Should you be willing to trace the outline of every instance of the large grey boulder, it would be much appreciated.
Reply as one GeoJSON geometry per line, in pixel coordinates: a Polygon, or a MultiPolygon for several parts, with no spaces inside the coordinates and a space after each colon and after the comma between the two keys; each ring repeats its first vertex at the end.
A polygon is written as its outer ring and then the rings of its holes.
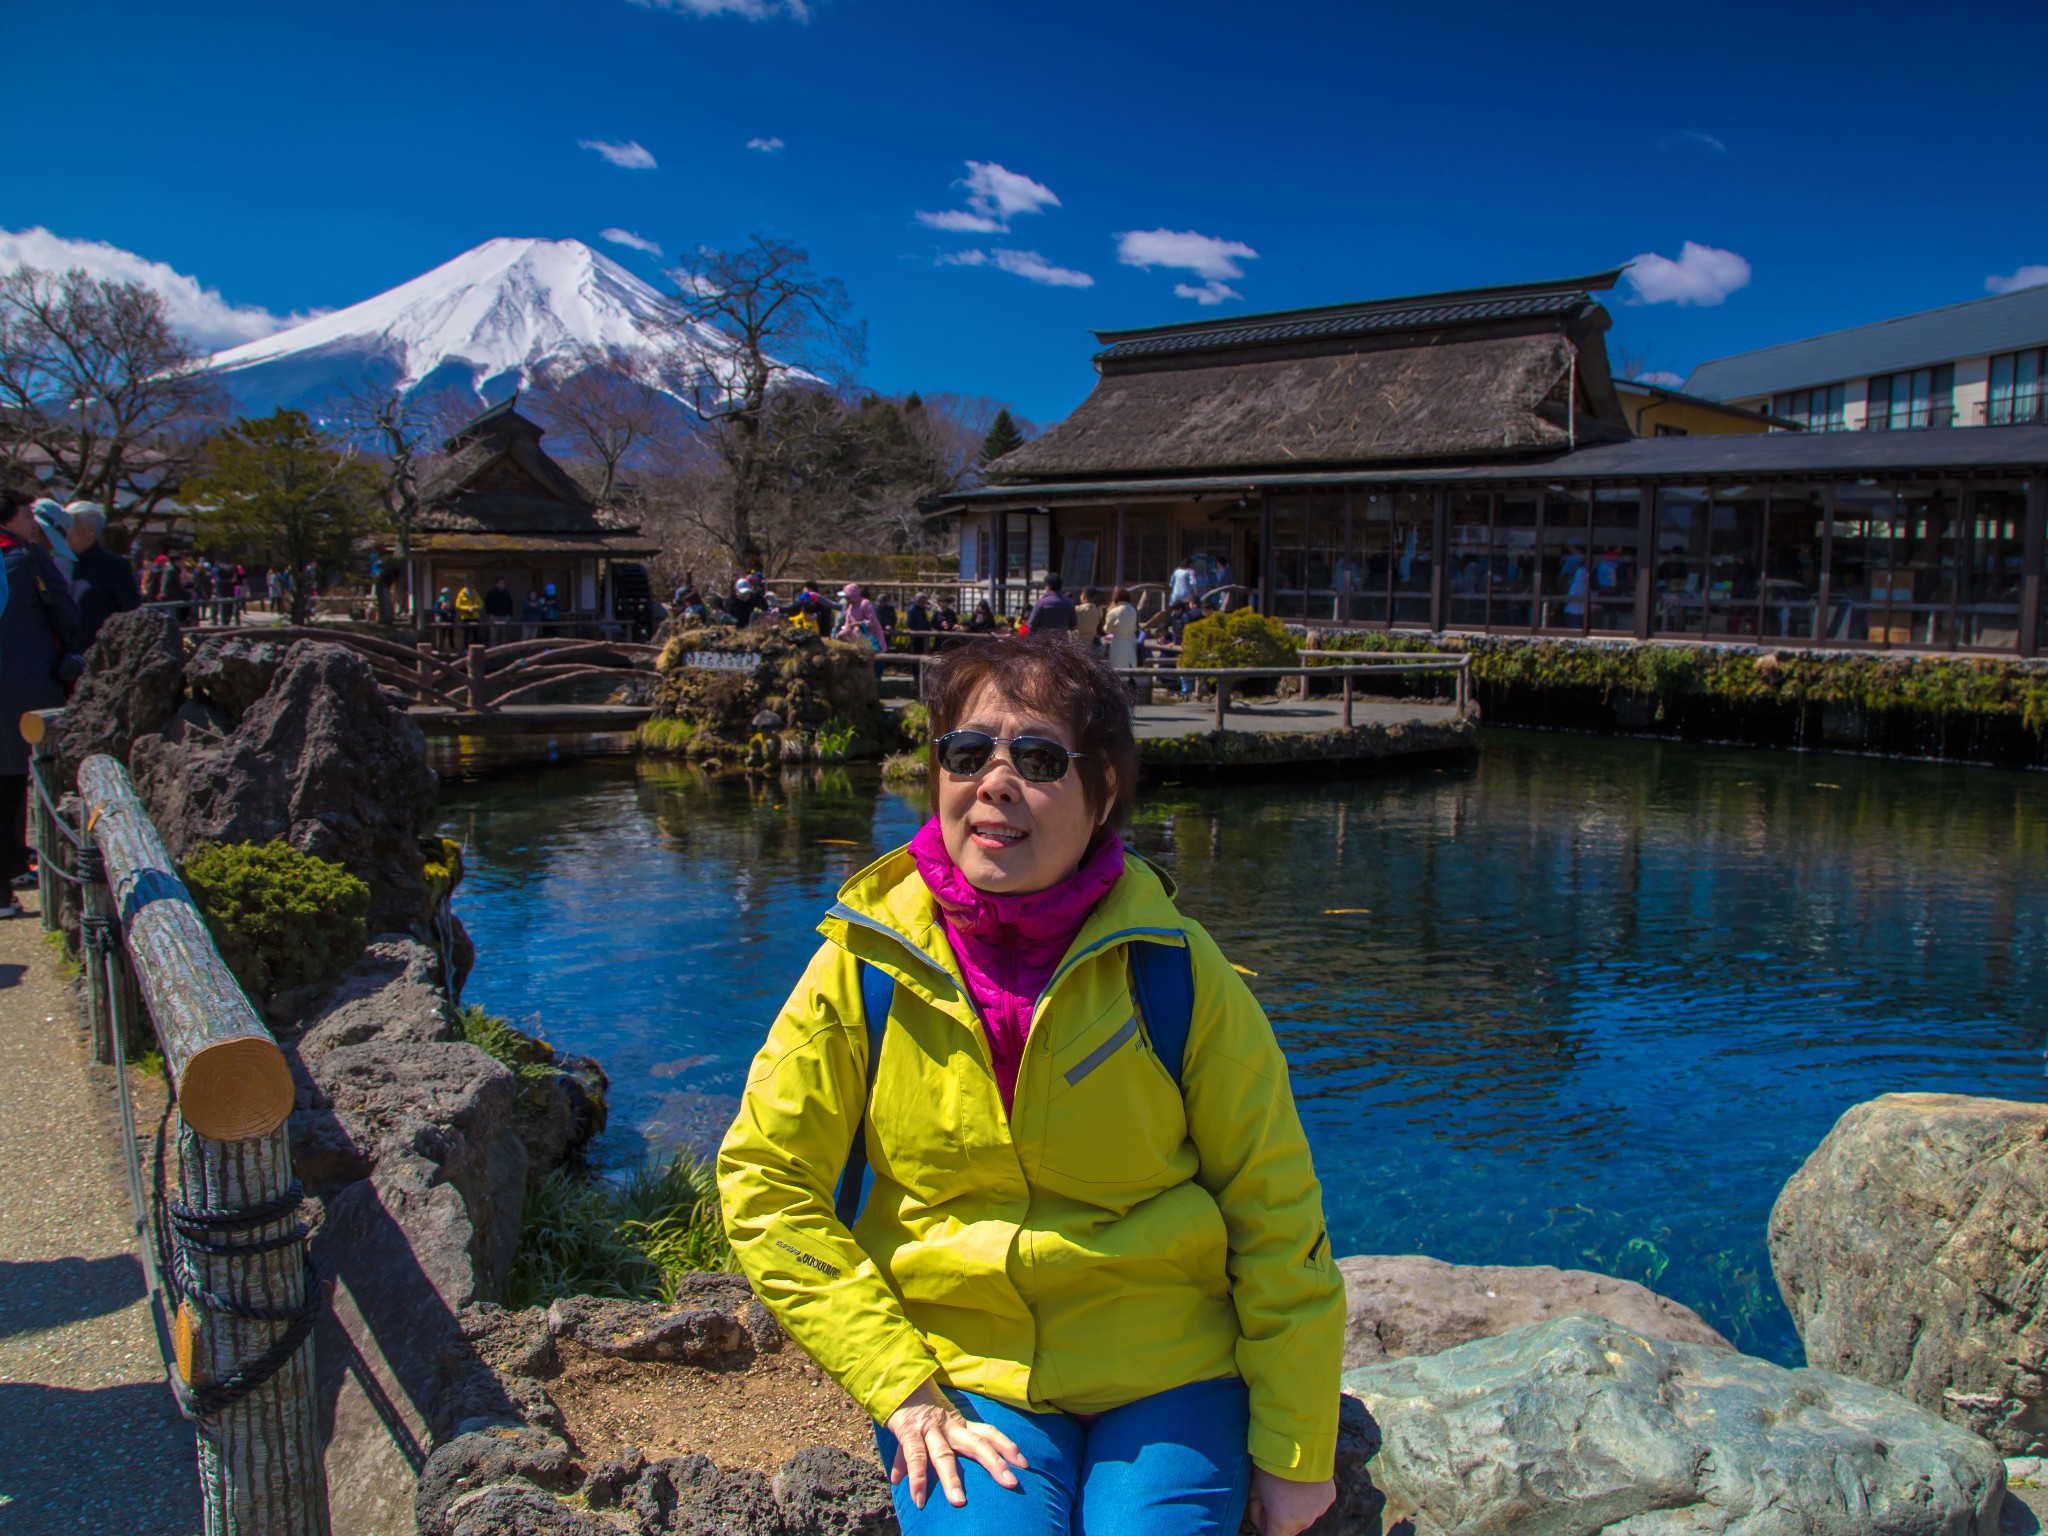
{"type": "Polygon", "coordinates": [[[368,661],[341,646],[302,640],[289,649],[265,692],[249,704],[225,741],[190,735],[175,741],[162,736],[140,737],[131,752],[136,785],[172,857],[181,859],[202,843],[287,841],[302,852],[341,863],[371,887],[370,931],[424,931],[429,905],[418,838],[428,827],[437,785],[418,729],[381,689],[368,661]]]}
{"type": "Polygon", "coordinates": [[[210,636],[199,644],[186,665],[185,680],[188,693],[218,708],[233,723],[238,723],[251,706],[268,691],[289,654],[293,642],[247,634],[210,636]]]}
{"type": "Polygon", "coordinates": [[[1592,1313],[1653,1337],[1728,1349],[1734,1347],[1692,1310],[1633,1282],[1592,1272],[1543,1266],[1464,1266],[1421,1255],[1353,1256],[1338,1261],[1348,1297],[1344,1364],[1348,1369],[1392,1358],[1430,1354],[1537,1322],[1578,1313],[1592,1313]]]}
{"type": "Polygon", "coordinates": [[[74,786],[78,769],[87,756],[106,753],[128,764],[135,739],[159,731],[179,707],[185,658],[176,623],[161,611],[137,610],[109,618],[87,653],[85,669],[67,703],[55,742],[62,785],[74,786]]]}
{"type": "Polygon", "coordinates": [[[451,1508],[463,1497],[493,1484],[520,1481],[548,1491],[564,1491],[574,1487],[580,1478],[568,1445],[558,1436],[532,1427],[507,1425],[458,1435],[438,1445],[421,1470],[415,1494],[415,1509],[420,1536],[448,1536],[451,1508]]]}
{"type": "Polygon", "coordinates": [[[2007,1456],[2048,1453],[2048,1191],[2048,1104],[1918,1093],[1889,1095],[1849,1109],[1783,1190],[1770,1214],[1769,1245],[1778,1286],[1805,1343],[1808,1363],[1887,1387],[1982,1436],[2007,1456]]]}
{"type": "Polygon", "coordinates": [[[1477,1340],[1447,1351],[1346,1371],[1343,1388],[1365,1404],[1385,1437],[1372,1469],[1392,1520],[1412,1518],[1417,1532],[1511,1532],[1515,1536],[1582,1536],[1595,1532],[1668,1536],[1994,1536],[2005,1491],[2003,1462],[1985,1442],[1883,1390],[1823,1371],[1792,1370],[1721,1348],[1658,1340],[1592,1315],[1576,1315],[1477,1340]]]}

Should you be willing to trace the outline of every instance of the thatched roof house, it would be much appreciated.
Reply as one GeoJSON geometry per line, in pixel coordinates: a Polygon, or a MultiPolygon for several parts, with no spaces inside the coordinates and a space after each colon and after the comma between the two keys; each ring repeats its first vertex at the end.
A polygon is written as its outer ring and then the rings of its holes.
{"type": "Polygon", "coordinates": [[[1068,419],[987,467],[993,482],[1445,462],[1555,451],[1631,435],[1608,372],[1603,336],[1610,319],[1591,293],[1613,286],[1617,272],[1548,283],[1524,284],[1130,331],[1099,332],[1098,384],[1068,419]]]}
{"type": "Polygon", "coordinates": [[[986,484],[931,504],[959,522],[961,599],[1021,613],[1046,575],[1058,571],[1069,589],[1126,584],[1156,614],[1176,568],[1191,570],[1197,590],[1307,624],[1558,635],[1725,636],[1784,643],[2036,654],[2048,634],[2048,427],[1805,434],[1744,412],[1743,435],[1688,436],[1725,423],[1681,420],[1667,400],[1643,437],[1634,433],[1605,356],[1609,316],[1596,298],[1619,273],[1099,334],[1095,388],[1070,417],[987,467],[986,484]]]}
{"type": "Polygon", "coordinates": [[[563,620],[590,622],[611,618],[608,598],[610,562],[643,560],[656,552],[634,521],[614,509],[602,507],[540,446],[545,429],[516,411],[517,395],[477,415],[443,444],[444,457],[423,480],[411,545],[415,612],[430,612],[436,592],[468,585],[483,593],[503,578],[522,607],[529,592],[545,595],[551,586],[563,620]]]}

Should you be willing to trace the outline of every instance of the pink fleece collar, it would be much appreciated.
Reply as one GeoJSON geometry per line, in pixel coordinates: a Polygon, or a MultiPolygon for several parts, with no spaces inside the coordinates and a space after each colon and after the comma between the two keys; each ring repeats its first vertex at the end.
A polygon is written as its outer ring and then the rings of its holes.
{"type": "Polygon", "coordinates": [[[1114,886],[1126,866],[1122,841],[1110,832],[1099,835],[1075,873],[1042,891],[1018,896],[987,893],[973,886],[952,860],[936,816],[923,825],[908,845],[921,875],[953,925],[970,934],[987,936],[1008,925],[1026,939],[1072,938],[1098,901],[1114,886]]]}

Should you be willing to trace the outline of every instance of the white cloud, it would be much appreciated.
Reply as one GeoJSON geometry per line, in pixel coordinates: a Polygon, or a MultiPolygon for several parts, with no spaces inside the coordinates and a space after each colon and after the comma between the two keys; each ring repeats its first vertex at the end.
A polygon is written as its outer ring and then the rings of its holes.
{"type": "Polygon", "coordinates": [[[612,164],[626,169],[645,170],[657,168],[655,156],[636,141],[619,142],[583,139],[577,141],[579,146],[597,152],[612,164]]]}
{"type": "Polygon", "coordinates": [[[1672,372],[1663,370],[1654,370],[1641,373],[1635,376],[1635,382],[1676,390],[1681,388],[1685,381],[1683,377],[1672,372]]]}
{"type": "Polygon", "coordinates": [[[1713,135],[1694,130],[1686,130],[1678,134],[1681,140],[1703,146],[1723,155],[1729,153],[1725,143],[1713,135]]]}
{"type": "Polygon", "coordinates": [[[1046,208],[1060,206],[1060,200],[1049,188],[1030,177],[991,162],[968,162],[968,175],[954,184],[966,189],[969,211],[918,212],[916,217],[929,227],[956,232],[992,233],[1009,231],[1011,219],[1018,215],[1042,213],[1046,208]]]}
{"type": "Polygon", "coordinates": [[[750,138],[746,145],[748,149],[771,155],[785,148],[785,141],[778,136],[750,138]]]}
{"type": "Polygon", "coordinates": [[[1215,305],[1227,299],[1241,298],[1242,294],[1221,281],[1211,280],[1200,285],[1178,283],[1173,290],[1176,296],[1193,300],[1203,307],[1215,305]]]}
{"type": "Polygon", "coordinates": [[[628,230],[616,227],[609,227],[600,232],[601,238],[613,244],[640,251],[653,256],[659,256],[662,250],[657,243],[628,230]]]}
{"type": "Polygon", "coordinates": [[[1003,231],[1006,227],[995,219],[965,210],[945,210],[936,212],[919,211],[915,214],[919,221],[931,228],[955,232],[990,233],[1003,231]]]}
{"type": "Polygon", "coordinates": [[[1246,244],[1195,233],[1160,230],[1125,232],[1117,235],[1119,260],[1124,264],[1145,268],[1157,266],[1186,270],[1213,283],[1244,276],[1239,259],[1255,259],[1259,254],[1246,244]]]}
{"type": "Polygon", "coordinates": [[[19,232],[0,230],[0,271],[10,272],[22,264],[55,272],[79,268],[96,278],[139,284],[163,295],[168,320],[194,346],[213,352],[257,340],[313,317],[303,314],[281,317],[259,306],[231,304],[216,290],[162,262],[154,261],[105,242],[67,239],[38,226],[19,232]]]}
{"type": "Polygon", "coordinates": [[[768,20],[781,14],[800,22],[810,20],[810,10],[807,0],[630,0],[634,4],[646,9],[668,10],[691,16],[704,18],[730,15],[753,21],[768,20]]]}
{"type": "Polygon", "coordinates": [[[2030,264],[2021,266],[2010,276],[1993,275],[1986,278],[1985,286],[1989,293],[2002,294],[2037,286],[2048,285],[2048,265],[2030,264]]]}
{"type": "Polygon", "coordinates": [[[1733,292],[1748,285],[1753,273],[1749,262],[1736,253],[1685,240],[1679,258],[1674,260],[1652,252],[1636,255],[1625,276],[1636,292],[1638,303],[1676,303],[1682,306],[1713,306],[1722,303],[1733,292]]]}
{"type": "Polygon", "coordinates": [[[990,266],[1041,285],[1080,288],[1092,287],[1095,279],[1089,274],[1050,263],[1038,252],[999,248],[988,250],[976,248],[955,252],[942,253],[935,259],[939,265],[978,267],[990,266]]]}

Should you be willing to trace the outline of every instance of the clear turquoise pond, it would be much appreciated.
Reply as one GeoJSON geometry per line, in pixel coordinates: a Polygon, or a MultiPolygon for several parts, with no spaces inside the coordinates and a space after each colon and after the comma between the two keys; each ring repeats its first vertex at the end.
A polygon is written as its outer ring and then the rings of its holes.
{"type": "MultiPolygon", "coordinates": [[[[2048,992],[2048,777],[1988,770],[1492,730],[1475,767],[1333,782],[1150,788],[1131,840],[1178,878],[1182,905],[1246,968],[1291,1057],[1338,1252],[1423,1252],[1458,1263],[1552,1263],[1638,1279],[1696,1308],[1748,1351],[1796,1364],[1800,1347],[1769,1274],[1765,1219],[1781,1186],[1848,1106],[1890,1090],[2043,1098],[2044,992],[2048,992]]],[[[716,1142],[758,1041],[817,941],[812,928],[843,878],[914,831],[923,811],[864,771],[811,770],[770,782],[613,758],[509,774],[444,789],[444,830],[466,843],[470,874],[457,899],[481,955],[465,997],[605,1063],[615,1089],[602,1160],[617,1165],[657,1142],[716,1142]]]]}

